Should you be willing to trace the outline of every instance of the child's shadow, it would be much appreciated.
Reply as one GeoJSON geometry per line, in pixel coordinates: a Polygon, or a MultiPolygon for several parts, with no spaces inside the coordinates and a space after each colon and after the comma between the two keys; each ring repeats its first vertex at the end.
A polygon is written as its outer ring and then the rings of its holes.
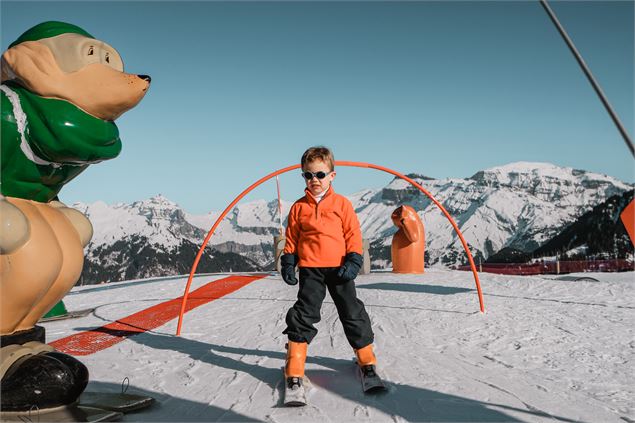
{"type": "MultiPolygon", "coordinates": [[[[389,382],[389,393],[375,395],[367,395],[362,392],[360,383],[356,375],[356,368],[352,360],[337,359],[325,357],[314,357],[308,356],[307,363],[314,363],[332,370],[306,370],[311,384],[370,408],[378,410],[386,414],[399,416],[409,421],[479,421],[498,422],[520,421],[507,414],[490,408],[494,406],[532,415],[547,417],[548,414],[535,409],[519,409],[503,405],[492,404],[446,394],[408,385],[389,382]]],[[[286,354],[282,351],[271,351],[215,345],[189,339],[146,332],[130,339],[153,348],[181,352],[189,355],[192,359],[220,367],[246,373],[268,385],[273,391],[278,390],[278,407],[282,406],[282,369],[286,354]],[[279,360],[280,366],[273,368],[247,363],[218,354],[223,353],[267,357],[279,360]]],[[[564,421],[570,421],[566,418],[556,417],[564,421]]]]}

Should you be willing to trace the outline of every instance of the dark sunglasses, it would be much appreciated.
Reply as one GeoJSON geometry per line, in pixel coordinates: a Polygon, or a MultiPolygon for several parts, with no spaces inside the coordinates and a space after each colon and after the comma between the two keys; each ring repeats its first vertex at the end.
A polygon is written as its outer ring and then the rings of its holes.
{"type": "Polygon", "coordinates": [[[311,180],[314,176],[321,180],[322,179],[324,179],[327,175],[331,173],[331,172],[325,173],[327,172],[319,171],[315,173],[314,173],[307,171],[302,173],[303,177],[307,180],[311,180]]]}

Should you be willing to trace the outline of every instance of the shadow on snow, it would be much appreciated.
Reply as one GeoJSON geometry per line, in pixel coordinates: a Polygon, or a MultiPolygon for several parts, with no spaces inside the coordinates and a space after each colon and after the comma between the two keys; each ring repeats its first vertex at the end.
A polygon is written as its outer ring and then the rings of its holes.
{"type": "Polygon", "coordinates": [[[410,284],[391,282],[390,283],[385,282],[379,283],[360,285],[355,286],[358,289],[370,289],[389,290],[407,292],[412,292],[439,295],[451,295],[474,291],[474,289],[442,286],[422,284],[410,284]]]}
{"type": "MultiPolygon", "coordinates": [[[[208,421],[224,421],[257,422],[261,420],[206,403],[192,401],[179,397],[173,397],[163,393],[150,391],[130,384],[126,392],[133,394],[145,395],[153,397],[156,401],[151,407],[135,412],[127,413],[122,420],[129,421],[172,422],[177,421],[181,422],[208,421]]],[[[114,383],[97,381],[90,381],[85,391],[120,393],[122,390],[122,385],[114,383]]],[[[133,374],[130,378],[134,378],[133,374]]]]}
{"type": "MultiPolygon", "coordinates": [[[[329,369],[314,369],[305,371],[311,384],[371,409],[375,409],[392,416],[399,416],[409,421],[470,422],[476,421],[501,422],[520,421],[501,411],[494,409],[511,410],[530,415],[555,418],[562,421],[573,421],[566,418],[554,416],[536,409],[531,410],[512,407],[506,405],[489,403],[389,381],[389,392],[377,395],[363,395],[353,360],[319,357],[307,357],[307,361],[329,369]]],[[[263,382],[274,392],[278,392],[278,403],[273,407],[282,407],[282,391],[283,387],[281,373],[285,357],[285,352],[233,347],[211,344],[189,339],[146,332],[130,338],[136,342],[160,350],[177,351],[188,355],[194,360],[214,366],[245,373],[263,382]],[[257,364],[248,363],[222,355],[222,353],[266,357],[279,361],[279,365],[272,368],[257,364]]],[[[192,417],[207,420],[214,417],[218,411],[212,407],[211,416],[205,408],[209,405],[194,403],[196,408],[189,413],[192,417]],[[201,413],[195,415],[197,410],[201,413]]],[[[231,416],[233,420],[250,419],[243,416],[231,416]]],[[[179,414],[179,420],[188,416],[179,414]]],[[[169,401],[179,400],[169,397],[169,401]]]]}

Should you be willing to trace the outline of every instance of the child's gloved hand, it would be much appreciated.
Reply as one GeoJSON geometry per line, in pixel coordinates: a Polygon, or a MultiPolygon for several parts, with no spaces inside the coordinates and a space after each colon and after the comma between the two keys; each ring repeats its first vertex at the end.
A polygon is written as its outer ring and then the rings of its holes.
{"type": "Polygon", "coordinates": [[[343,282],[347,282],[355,279],[357,276],[363,264],[363,256],[355,252],[351,252],[345,256],[345,260],[343,264],[339,269],[337,275],[343,282]]]}
{"type": "Polygon", "coordinates": [[[281,275],[285,283],[292,285],[297,285],[298,281],[295,275],[295,268],[298,261],[298,256],[291,254],[283,254],[281,257],[281,275]]]}

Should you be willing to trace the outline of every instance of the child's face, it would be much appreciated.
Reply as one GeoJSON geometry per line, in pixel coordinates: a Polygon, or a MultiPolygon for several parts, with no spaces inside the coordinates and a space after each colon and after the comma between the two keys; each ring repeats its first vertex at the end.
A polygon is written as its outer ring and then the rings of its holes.
{"type": "Polygon", "coordinates": [[[320,179],[315,175],[309,180],[304,177],[307,188],[312,195],[316,196],[326,191],[329,187],[336,174],[336,171],[331,171],[327,163],[321,160],[315,160],[304,165],[303,172],[310,172],[314,174],[319,172],[323,172],[327,175],[322,179],[320,179]]]}

